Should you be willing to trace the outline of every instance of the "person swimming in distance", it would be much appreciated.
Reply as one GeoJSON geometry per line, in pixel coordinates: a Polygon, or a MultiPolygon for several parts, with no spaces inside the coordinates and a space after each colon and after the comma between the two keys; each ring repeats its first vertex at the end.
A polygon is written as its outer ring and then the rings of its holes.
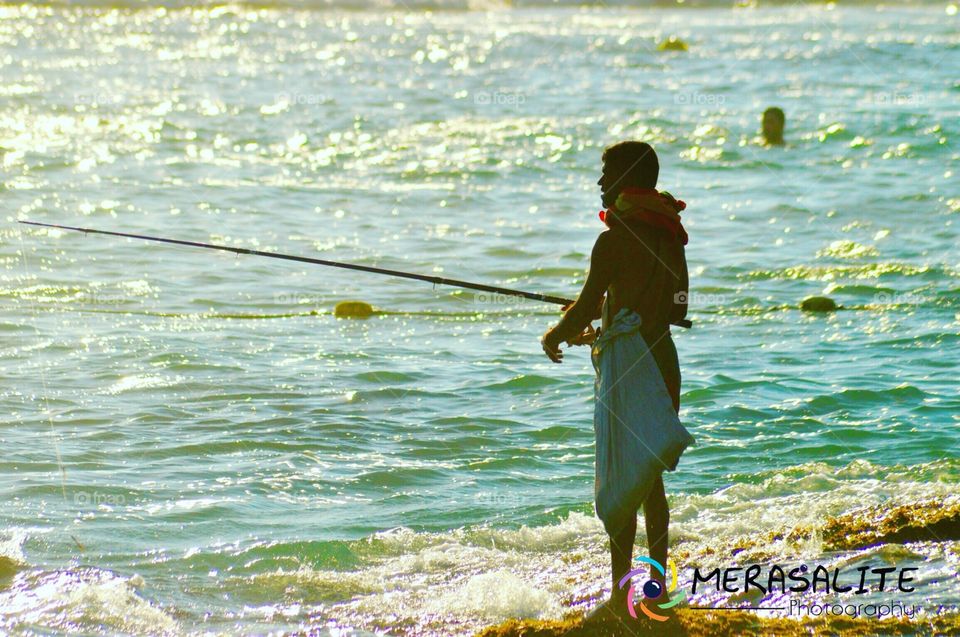
{"type": "Polygon", "coordinates": [[[765,110],[762,117],[762,127],[761,131],[766,144],[769,145],[784,145],[785,113],[780,107],[770,107],[765,110]]]}
{"type": "MultiPolygon", "coordinates": [[[[669,512],[661,472],[674,470],[682,452],[694,440],[678,420],[681,378],[677,353],[670,332],[670,323],[686,317],[688,276],[684,247],[688,239],[678,214],[687,204],[656,188],[660,166],[653,148],[644,142],[627,141],[608,147],[602,155],[601,198],[606,209],[599,214],[608,229],[600,233],[593,248],[587,278],[576,301],[569,307],[560,322],[545,333],[541,340],[544,352],[556,364],[564,359],[559,344],[592,344],[592,358],[596,374],[594,420],[596,439],[595,501],[597,513],[610,539],[612,588],[610,597],[592,611],[589,620],[626,615],[629,591],[622,581],[630,573],[639,509],[643,509],[650,557],[660,565],[667,566],[669,512]],[[601,333],[594,332],[590,324],[601,317],[601,333]]],[[[667,601],[664,574],[651,567],[650,577],[661,585],[660,603],[667,601]]]]}

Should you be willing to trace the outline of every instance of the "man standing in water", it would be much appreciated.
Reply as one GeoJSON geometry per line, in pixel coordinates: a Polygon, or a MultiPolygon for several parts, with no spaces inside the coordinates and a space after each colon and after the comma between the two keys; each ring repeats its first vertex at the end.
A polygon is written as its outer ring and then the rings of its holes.
{"type": "MultiPolygon", "coordinates": [[[[627,589],[620,581],[630,570],[639,507],[643,507],[650,557],[666,568],[669,515],[661,471],[674,469],[682,451],[694,440],[678,421],[681,378],[677,354],[668,326],[686,315],[688,276],[684,246],[688,240],[678,215],[686,204],[656,190],[659,168],[657,156],[650,144],[627,140],[604,150],[602,175],[599,182],[604,210],[599,214],[609,229],[600,233],[593,248],[587,278],[576,302],[569,307],[560,322],[544,334],[541,342],[546,355],[557,364],[563,360],[560,344],[592,344],[593,361],[597,374],[594,424],[597,437],[595,494],[597,511],[611,540],[612,597],[593,612],[593,616],[625,613],[627,589]],[[603,318],[599,337],[589,325],[594,318],[603,318]]],[[[655,601],[665,601],[664,575],[651,567],[651,578],[660,582],[663,595],[655,601]]]]}
{"type": "Polygon", "coordinates": [[[770,107],[765,110],[762,116],[761,126],[761,130],[764,140],[767,145],[784,145],[785,114],[783,110],[778,107],[770,107]]]}

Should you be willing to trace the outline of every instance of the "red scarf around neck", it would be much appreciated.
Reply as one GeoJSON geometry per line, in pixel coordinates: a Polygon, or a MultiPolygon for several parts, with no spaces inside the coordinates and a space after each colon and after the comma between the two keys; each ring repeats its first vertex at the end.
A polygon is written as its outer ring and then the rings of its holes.
{"type": "Polygon", "coordinates": [[[667,231],[671,236],[681,241],[685,246],[688,242],[688,236],[681,222],[679,213],[686,208],[685,202],[674,198],[670,193],[645,188],[626,187],[620,193],[614,205],[609,209],[600,211],[599,217],[609,227],[613,227],[617,222],[624,223],[636,221],[667,231]]]}

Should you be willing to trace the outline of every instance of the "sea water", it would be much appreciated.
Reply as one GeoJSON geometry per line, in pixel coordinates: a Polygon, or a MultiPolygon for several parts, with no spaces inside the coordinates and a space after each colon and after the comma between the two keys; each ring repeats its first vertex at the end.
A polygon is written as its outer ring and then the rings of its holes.
{"type": "MultiPolygon", "coordinates": [[[[625,138],[649,141],[660,155],[660,186],[688,203],[691,330],[673,329],[683,370],[682,421],[698,440],[665,481],[672,513],[671,549],[684,583],[692,568],[756,563],[919,566],[917,592],[899,596],[932,612],[960,603],[958,543],[947,539],[836,550],[824,531],[839,515],[868,525],[895,507],[957,506],[960,313],[957,162],[960,42],[956,5],[566,6],[407,5],[8,5],[0,8],[0,160],[2,164],[0,414],[0,631],[24,633],[146,634],[383,631],[391,634],[462,635],[509,617],[555,617],[587,607],[609,587],[606,539],[593,513],[592,371],[586,348],[571,348],[559,367],[545,359],[537,339],[559,316],[558,306],[362,273],[18,225],[21,218],[293,253],[575,297],[599,230],[597,181],[603,147],[625,138]],[[757,137],[761,112],[773,104],[787,112],[786,146],[766,148],[757,137]],[[330,311],[341,300],[363,300],[382,312],[366,320],[337,320],[330,311]],[[797,304],[809,295],[828,295],[843,307],[831,314],[803,314],[797,304]],[[657,50],[670,35],[686,41],[688,51],[657,50]]],[[[691,604],[736,603],[715,590],[691,604]]]]}

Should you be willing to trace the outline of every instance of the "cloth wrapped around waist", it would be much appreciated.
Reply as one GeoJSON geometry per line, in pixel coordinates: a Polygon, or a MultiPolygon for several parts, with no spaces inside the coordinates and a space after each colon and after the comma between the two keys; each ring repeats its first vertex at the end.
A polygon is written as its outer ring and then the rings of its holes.
{"type": "Polygon", "coordinates": [[[596,373],[594,426],[596,437],[596,474],[595,489],[596,511],[609,535],[619,532],[646,500],[655,481],[664,470],[674,471],[682,452],[695,440],[680,422],[661,373],[647,343],[641,334],[642,319],[635,311],[623,307],[593,345],[592,358],[596,373]]]}

